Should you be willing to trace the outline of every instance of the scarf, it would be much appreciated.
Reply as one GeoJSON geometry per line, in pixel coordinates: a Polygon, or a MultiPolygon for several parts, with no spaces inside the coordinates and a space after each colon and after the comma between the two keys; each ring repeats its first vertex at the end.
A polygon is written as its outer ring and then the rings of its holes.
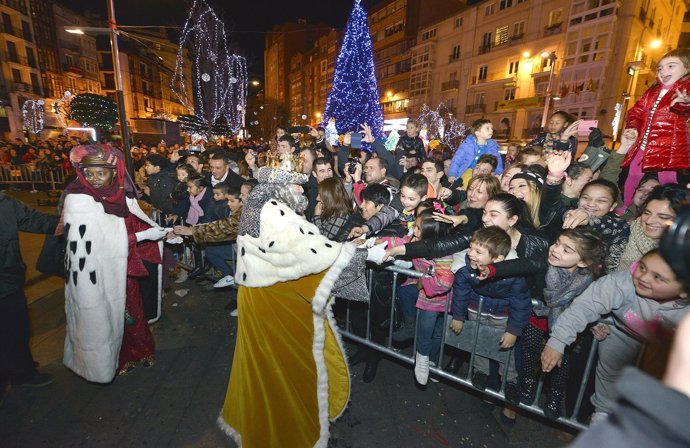
{"type": "Polygon", "coordinates": [[[207,187],[205,187],[198,195],[194,196],[190,196],[190,207],[188,212],[186,221],[188,224],[195,225],[198,223],[200,217],[204,216],[204,212],[201,206],[200,207],[200,202],[204,197],[207,187]]]}
{"type": "Polygon", "coordinates": [[[564,268],[560,268],[549,265],[545,280],[546,286],[543,291],[544,303],[534,307],[534,312],[539,316],[548,316],[548,320],[549,328],[553,328],[560,314],[569,306],[571,302],[587,288],[593,282],[593,274],[588,270],[580,269],[570,272],[564,268]]]}
{"type": "Polygon", "coordinates": [[[642,256],[649,251],[658,247],[660,241],[651,239],[644,234],[640,218],[636,218],[632,223],[630,227],[630,235],[616,270],[619,271],[623,271],[631,267],[633,263],[641,259],[642,256]]]}
{"type": "Polygon", "coordinates": [[[560,140],[560,133],[551,133],[547,132],[544,139],[543,150],[543,154],[546,155],[554,150],[554,145],[556,141],[560,140]]]}

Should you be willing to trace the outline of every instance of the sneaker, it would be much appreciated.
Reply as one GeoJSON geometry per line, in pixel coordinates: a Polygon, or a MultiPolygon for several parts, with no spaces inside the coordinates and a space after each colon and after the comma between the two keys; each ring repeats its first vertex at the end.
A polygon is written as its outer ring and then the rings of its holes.
{"type": "Polygon", "coordinates": [[[30,387],[37,388],[46,386],[54,382],[55,380],[54,376],[50,374],[46,373],[38,373],[27,381],[20,383],[15,383],[15,385],[26,387],[30,387]]]}
{"type": "Polygon", "coordinates": [[[233,309],[235,310],[231,311],[230,315],[233,317],[237,317],[238,315],[238,311],[237,309],[233,309]]]}
{"type": "Polygon", "coordinates": [[[428,381],[429,375],[429,356],[425,356],[420,354],[416,352],[415,368],[414,369],[415,377],[417,381],[420,385],[426,385],[428,381]]]}
{"type": "Polygon", "coordinates": [[[235,284],[234,277],[231,275],[227,275],[219,280],[214,284],[214,288],[223,288],[231,286],[235,284]]]}

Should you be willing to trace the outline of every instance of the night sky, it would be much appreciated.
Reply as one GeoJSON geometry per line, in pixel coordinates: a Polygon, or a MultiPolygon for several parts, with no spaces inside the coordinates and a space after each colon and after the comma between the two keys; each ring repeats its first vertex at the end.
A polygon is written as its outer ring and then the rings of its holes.
{"type": "MultiPolygon", "coordinates": [[[[231,43],[237,46],[238,52],[248,59],[250,77],[263,78],[263,52],[265,40],[265,33],[275,25],[303,18],[312,23],[321,22],[340,29],[344,28],[354,0],[337,0],[326,2],[299,0],[282,1],[278,0],[251,0],[237,1],[208,0],[220,17],[224,18],[231,43]]],[[[183,26],[192,0],[115,0],[116,19],[119,25],[148,25],[183,26]]],[[[59,0],[58,2],[77,11],[91,10],[107,18],[107,0],[59,0]],[[101,4],[102,8],[96,9],[101,4]]],[[[365,7],[378,3],[379,0],[361,0],[365,7]]]]}

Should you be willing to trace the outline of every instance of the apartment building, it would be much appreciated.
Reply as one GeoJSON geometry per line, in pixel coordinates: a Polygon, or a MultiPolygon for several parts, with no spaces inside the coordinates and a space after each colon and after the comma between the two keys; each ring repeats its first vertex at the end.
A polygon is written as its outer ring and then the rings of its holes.
{"type": "Polygon", "coordinates": [[[482,116],[493,120],[498,138],[526,139],[535,134],[542,124],[547,89],[551,86],[549,110],[563,109],[581,118],[596,119],[605,133],[611,134],[616,104],[631,96],[624,107],[631,105],[653,81],[655,64],[663,53],[677,44],[686,7],[682,0],[632,0],[623,2],[611,0],[490,0],[467,7],[455,15],[420,29],[412,53],[410,91],[412,112],[417,114],[424,104],[434,108],[442,103],[461,121],[469,123],[482,116]]]}
{"type": "Polygon", "coordinates": [[[5,138],[22,136],[22,104],[29,99],[37,99],[42,96],[43,90],[40,71],[36,55],[36,45],[28,0],[0,0],[0,58],[2,65],[0,72],[0,134],[5,138]]]}
{"type": "Polygon", "coordinates": [[[329,33],[320,37],[309,51],[293,55],[290,61],[289,82],[289,120],[291,124],[300,124],[319,123],[325,106],[327,97],[332,85],[340,37],[340,33],[333,28],[329,33]]]}

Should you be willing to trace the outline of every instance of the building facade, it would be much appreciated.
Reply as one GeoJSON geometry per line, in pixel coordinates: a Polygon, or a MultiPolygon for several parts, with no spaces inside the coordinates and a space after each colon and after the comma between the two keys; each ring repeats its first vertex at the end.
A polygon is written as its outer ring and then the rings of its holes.
{"type": "Polygon", "coordinates": [[[13,138],[20,137],[23,133],[22,106],[27,99],[41,99],[43,92],[43,86],[37,58],[35,38],[28,0],[0,0],[0,7],[1,22],[0,27],[0,58],[2,65],[0,72],[0,99],[3,103],[0,107],[0,134],[7,138],[13,138]]]}
{"type": "Polygon", "coordinates": [[[468,123],[483,117],[492,120],[498,139],[528,139],[542,127],[547,93],[550,89],[549,111],[564,110],[580,118],[597,120],[605,134],[611,135],[618,102],[625,109],[633,104],[654,81],[656,64],[663,53],[677,44],[686,7],[683,1],[632,0],[623,2],[612,0],[492,0],[469,6],[452,16],[420,29],[412,53],[410,88],[412,113],[418,113],[425,104],[433,108],[443,103],[460,121],[468,123]]]}

